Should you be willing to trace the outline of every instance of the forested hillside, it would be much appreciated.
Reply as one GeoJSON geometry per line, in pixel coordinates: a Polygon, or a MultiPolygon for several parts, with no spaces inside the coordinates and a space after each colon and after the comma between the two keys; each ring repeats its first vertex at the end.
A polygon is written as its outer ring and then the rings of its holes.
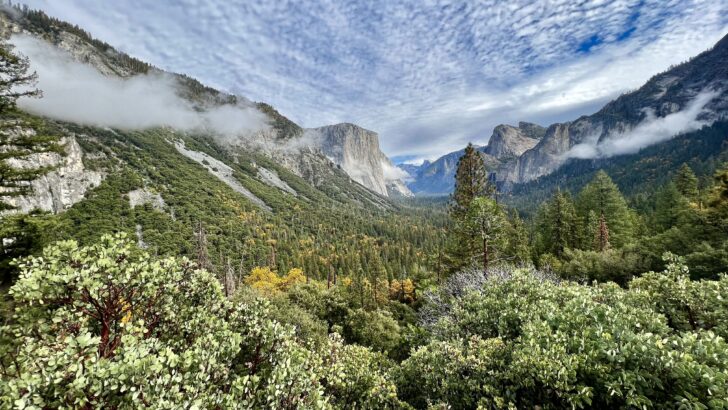
{"type": "MultiPolygon", "coordinates": [[[[7,409],[158,409],[488,409],[625,408],[728,409],[728,161],[725,144],[728,128],[724,119],[633,155],[570,161],[554,173],[502,193],[483,160],[482,148],[469,145],[444,168],[453,169],[453,195],[443,198],[391,198],[360,183],[340,166],[310,147],[293,152],[289,144],[307,132],[266,103],[253,104],[267,119],[269,128],[240,138],[266,141],[266,149],[228,139],[211,129],[182,129],[172,126],[108,127],[55,119],[23,110],[18,100],[41,97],[29,61],[7,42],[0,43],[0,408],[7,409]]],[[[97,50],[88,55],[110,76],[130,78],[157,69],[93,39],[83,30],[29,9],[12,9],[19,27],[55,41],[68,35],[97,50]]],[[[501,142],[485,152],[504,161],[537,145],[545,130],[532,124],[501,128],[501,142]]],[[[243,101],[177,75],[184,99],[195,103],[192,115],[243,101]]],[[[373,147],[377,135],[350,124],[330,127],[341,140],[361,133],[373,147]]]]}

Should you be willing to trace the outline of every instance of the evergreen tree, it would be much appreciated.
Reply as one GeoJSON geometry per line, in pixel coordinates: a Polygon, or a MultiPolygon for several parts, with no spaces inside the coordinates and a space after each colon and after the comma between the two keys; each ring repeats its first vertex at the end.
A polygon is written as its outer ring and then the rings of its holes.
{"type": "Polygon", "coordinates": [[[0,113],[3,113],[15,107],[17,99],[24,96],[31,97],[36,97],[41,95],[41,90],[31,88],[37,83],[37,75],[35,72],[29,73],[30,64],[27,57],[14,53],[11,45],[4,41],[0,43],[0,113]]]}
{"type": "Polygon", "coordinates": [[[562,257],[566,249],[577,247],[577,219],[574,204],[570,194],[557,190],[549,201],[542,204],[537,219],[537,246],[540,253],[550,253],[558,257],[562,257]]]}
{"type": "Polygon", "coordinates": [[[463,155],[458,161],[455,179],[455,187],[452,196],[449,210],[451,219],[453,223],[448,240],[447,249],[447,260],[451,273],[469,264],[475,254],[479,253],[480,245],[471,234],[468,228],[468,216],[470,212],[472,202],[478,197],[486,195],[490,192],[490,186],[481,155],[472,144],[468,144],[463,155]]]}
{"type": "Polygon", "coordinates": [[[468,214],[467,227],[469,235],[476,240],[480,246],[479,251],[481,258],[483,270],[487,272],[490,265],[503,251],[504,246],[505,234],[508,228],[508,222],[502,209],[493,198],[478,197],[472,203],[468,214]]]}
{"type": "Polygon", "coordinates": [[[464,152],[463,156],[459,159],[455,176],[455,185],[450,208],[451,217],[456,221],[465,219],[469,211],[471,202],[477,197],[488,195],[490,185],[481,155],[472,144],[468,144],[464,152]]]}
{"type": "Polygon", "coordinates": [[[62,153],[62,148],[58,143],[58,137],[45,134],[39,122],[27,122],[17,117],[14,111],[16,100],[21,97],[41,97],[41,92],[37,89],[27,89],[35,85],[37,78],[36,72],[29,73],[29,62],[27,58],[14,53],[11,46],[5,42],[0,42],[0,114],[4,117],[0,125],[0,186],[0,211],[13,208],[5,202],[6,199],[27,194],[30,187],[29,182],[50,171],[52,167],[38,167],[18,166],[18,161],[22,161],[34,154],[50,152],[62,153]],[[33,129],[22,133],[20,127],[33,129]]]}
{"type": "Polygon", "coordinates": [[[654,222],[653,226],[659,233],[678,225],[681,216],[688,208],[687,200],[679,191],[675,183],[669,182],[658,190],[655,196],[655,208],[653,216],[654,222]]]}
{"type": "Polygon", "coordinates": [[[506,253],[510,260],[517,264],[526,264],[530,262],[531,258],[531,250],[529,244],[529,236],[524,222],[520,217],[517,211],[512,210],[509,226],[509,232],[507,236],[508,244],[506,253]]]}
{"type": "Polygon", "coordinates": [[[591,182],[584,187],[578,197],[576,207],[579,215],[583,220],[588,217],[589,211],[593,211],[598,215],[603,216],[610,230],[610,241],[615,248],[619,248],[628,243],[633,237],[636,226],[636,217],[629,208],[624,198],[616,185],[605,172],[599,171],[591,182]]]}
{"type": "Polygon", "coordinates": [[[688,201],[693,202],[697,200],[699,194],[698,187],[698,180],[692,169],[685,163],[683,163],[674,178],[674,182],[677,189],[688,201]]]}

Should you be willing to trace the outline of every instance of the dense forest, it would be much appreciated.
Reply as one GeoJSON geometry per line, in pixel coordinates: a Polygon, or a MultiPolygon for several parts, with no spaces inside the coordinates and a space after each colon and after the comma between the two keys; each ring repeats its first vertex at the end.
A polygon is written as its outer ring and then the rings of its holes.
{"type": "MultiPolygon", "coordinates": [[[[508,200],[491,184],[479,153],[469,145],[457,166],[454,194],[446,201],[375,198],[362,187],[335,180],[314,187],[266,156],[221,147],[211,136],[159,128],[131,131],[86,127],[31,115],[16,108],[17,86],[34,84],[27,61],[3,43],[0,81],[0,200],[28,194],[28,183],[53,169],[12,167],[13,161],[42,153],[63,153],[63,135],[78,134],[87,170],[104,169],[109,175],[82,200],[61,213],[5,211],[0,219],[2,288],[0,340],[0,408],[203,408],[482,409],[497,408],[727,408],[728,398],[728,167],[712,156],[699,174],[715,170],[711,178],[699,178],[687,160],[664,168],[651,190],[619,190],[627,176],[611,175],[608,165],[589,174],[589,180],[546,180],[526,208],[508,200]],[[178,153],[170,139],[224,162],[271,210],[261,209],[210,175],[206,169],[178,153]],[[252,163],[274,171],[297,192],[296,198],[253,178],[252,163]],[[165,208],[149,203],[132,207],[129,195],[140,188],[159,196],[165,208]]],[[[725,138],[725,124],[718,123],[699,134],[725,138]]],[[[125,59],[137,71],[151,67],[125,59]]],[[[278,127],[292,128],[291,123],[277,117],[278,127]]],[[[40,14],[34,24],[53,24],[40,14]]]]}

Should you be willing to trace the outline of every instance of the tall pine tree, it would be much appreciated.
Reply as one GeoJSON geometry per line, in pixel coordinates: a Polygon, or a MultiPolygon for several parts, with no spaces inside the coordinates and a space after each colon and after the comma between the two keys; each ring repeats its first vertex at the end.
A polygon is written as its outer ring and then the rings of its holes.
{"type": "Polygon", "coordinates": [[[477,254],[480,246],[470,233],[468,228],[468,217],[473,201],[478,197],[488,195],[490,185],[481,155],[472,144],[468,144],[463,155],[458,161],[455,179],[455,187],[451,199],[449,211],[452,222],[447,248],[447,260],[450,271],[455,271],[471,263],[473,256],[477,254]]]}
{"type": "Polygon", "coordinates": [[[699,193],[698,186],[698,180],[692,169],[684,162],[679,169],[673,180],[678,191],[690,202],[695,202],[698,198],[699,193]]]}
{"type": "Polygon", "coordinates": [[[563,256],[565,250],[576,247],[578,241],[577,230],[577,218],[573,201],[569,193],[556,190],[550,200],[542,204],[537,217],[537,229],[536,246],[539,253],[549,253],[558,257],[563,256]]]}
{"type": "Polygon", "coordinates": [[[576,207],[581,220],[586,220],[591,210],[601,219],[602,215],[609,228],[611,245],[618,249],[633,239],[636,228],[636,216],[629,208],[626,201],[616,185],[604,171],[599,171],[590,183],[583,188],[577,199],[576,207]]]}

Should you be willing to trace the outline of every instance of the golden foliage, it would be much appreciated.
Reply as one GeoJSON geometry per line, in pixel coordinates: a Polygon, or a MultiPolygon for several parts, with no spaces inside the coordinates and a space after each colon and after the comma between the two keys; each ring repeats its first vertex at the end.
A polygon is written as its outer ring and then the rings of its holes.
{"type": "Polygon", "coordinates": [[[255,267],[245,279],[245,283],[262,294],[268,297],[276,296],[282,292],[288,291],[289,289],[297,284],[301,284],[306,282],[306,277],[300,268],[291,268],[288,273],[282,277],[268,267],[255,267]]]}

